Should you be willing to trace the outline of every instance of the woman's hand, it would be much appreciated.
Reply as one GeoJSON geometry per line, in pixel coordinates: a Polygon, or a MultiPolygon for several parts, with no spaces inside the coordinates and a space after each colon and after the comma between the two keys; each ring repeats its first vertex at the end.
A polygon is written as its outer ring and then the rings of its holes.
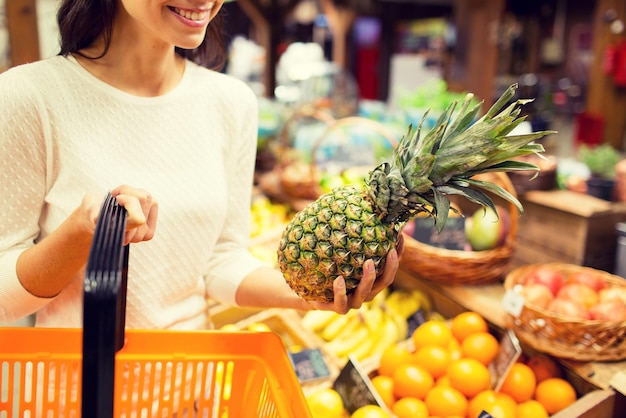
{"type": "Polygon", "coordinates": [[[351,309],[357,309],[365,302],[370,301],[381,291],[393,283],[397,271],[399,267],[399,258],[402,254],[404,249],[404,239],[402,234],[399,234],[398,242],[395,249],[390,251],[387,256],[384,270],[377,278],[373,260],[366,260],[363,266],[364,274],[359,284],[350,295],[346,294],[345,282],[343,277],[339,277],[333,282],[334,296],[334,301],[329,303],[317,302],[309,302],[314,309],[325,310],[331,310],[343,314],[347,313],[351,309]]]}
{"type": "MultiPolygon", "coordinates": [[[[126,225],[126,231],[124,241],[124,245],[131,243],[135,243],[152,239],[155,234],[158,211],[158,204],[151,194],[145,190],[125,185],[121,185],[111,190],[111,195],[115,197],[118,203],[125,208],[127,212],[126,225]]],[[[79,213],[83,213],[88,220],[89,225],[87,229],[94,231],[100,214],[103,198],[100,194],[91,193],[86,195],[82,201],[79,213]]]]}
{"type": "Polygon", "coordinates": [[[127,210],[126,229],[124,244],[134,243],[151,240],[155,234],[158,211],[158,204],[151,194],[145,190],[123,185],[112,189],[110,194],[116,198],[118,203],[127,210]]]}

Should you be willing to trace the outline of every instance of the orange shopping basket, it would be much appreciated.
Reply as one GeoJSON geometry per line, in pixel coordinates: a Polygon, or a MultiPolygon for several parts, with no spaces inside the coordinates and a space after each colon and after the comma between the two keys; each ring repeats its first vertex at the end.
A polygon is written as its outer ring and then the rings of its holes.
{"type": "Polygon", "coordinates": [[[84,286],[84,323],[82,329],[0,328],[0,418],[80,418],[214,417],[219,418],[311,418],[301,387],[282,341],[278,335],[271,333],[208,331],[180,331],[128,330],[124,327],[128,246],[121,246],[127,213],[109,195],[103,206],[91,249],[84,286]]]}

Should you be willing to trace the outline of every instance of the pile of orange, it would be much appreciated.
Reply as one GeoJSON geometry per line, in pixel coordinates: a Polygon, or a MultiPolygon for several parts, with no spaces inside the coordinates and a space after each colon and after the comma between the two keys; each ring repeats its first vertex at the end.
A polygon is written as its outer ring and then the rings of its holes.
{"type": "Polygon", "coordinates": [[[540,355],[528,358],[513,365],[499,391],[495,393],[489,366],[499,351],[499,342],[490,332],[487,322],[479,313],[469,311],[459,314],[449,321],[431,320],[420,325],[412,334],[408,344],[404,343],[394,345],[381,354],[379,366],[372,382],[381,399],[397,418],[476,418],[484,410],[496,418],[544,418],[568,406],[576,400],[576,393],[572,385],[560,377],[558,365],[548,357],[540,355]]]}

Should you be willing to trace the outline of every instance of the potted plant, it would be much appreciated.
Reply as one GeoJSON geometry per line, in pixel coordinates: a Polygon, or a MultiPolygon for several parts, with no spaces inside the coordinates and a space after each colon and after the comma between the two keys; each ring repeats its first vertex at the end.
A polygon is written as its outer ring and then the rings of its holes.
{"type": "Polygon", "coordinates": [[[588,167],[591,174],[587,181],[587,193],[605,200],[613,201],[613,192],[615,184],[615,169],[617,164],[622,158],[619,152],[609,144],[604,144],[593,146],[583,144],[578,148],[579,159],[588,167]]]}

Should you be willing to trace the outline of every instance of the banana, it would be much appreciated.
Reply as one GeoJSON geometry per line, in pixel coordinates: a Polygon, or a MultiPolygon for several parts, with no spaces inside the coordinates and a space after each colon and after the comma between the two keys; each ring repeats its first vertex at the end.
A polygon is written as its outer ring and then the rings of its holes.
{"type": "Polygon", "coordinates": [[[376,305],[375,306],[371,306],[362,313],[363,320],[366,326],[369,330],[373,332],[377,330],[382,326],[384,318],[384,314],[383,310],[380,306],[376,305]]]}
{"type": "Polygon", "coordinates": [[[301,321],[302,325],[306,328],[314,332],[318,332],[325,328],[333,319],[337,318],[341,315],[333,311],[316,310],[306,311],[301,321]]]}
{"type": "Polygon", "coordinates": [[[387,308],[386,314],[395,324],[397,328],[398,337],[396,342],[401,341],[407,338],[409,330],[407,320],[398,312],[393,309],[387,308]]]}
{"type": "Polygon", "coordinates": [[[376,354],[381,353],[390,346],[398,342],[400,330],[399,330],[398,326],[392,316],[388,314],[384,316],[382,327],[370,337],[374,340],[374,344],[370,354],[376,354]]]}
{"type": "Polygon", "coordinates": [[[386,300],[386,306],[390,307],[400,314],[406,319],[412,314],[420,308],[420,303],[418,299],[410,297],[410,295],[407,291],[401,290],[397,290],[392,292],[386,300]]]}
{"type": "Polygon", "coordinates": [[[373,352],[374,347],[376,343],[376,339],[370,335],[352,350],[348,353],[358,360],[361,361],[371,356],[373,352]]]}
{"type": "Polygon", "coordinates": [[[416,289],[410,290],[410,297],[418,300],[420,307],[425,313],[430,313],[433,309],[432,302],[429,296],[423,292],[416,289]]]}
{"type": "Polygon", "coordinates": [[[359,321],[361,326],[356,327],[352,332],[342,335],[341,338],[337,338],[326,344],[326,348],[340,358],[344,358],[359,346],[363,344],[366,340],[370,339],[371,332],[365,325],[363,322],[359,321]]]}
{"type": "Polygon", "coordinates": [[[348,326],[352,319],[359,312],[353,309],[344,315],[337,315],[337,317],[331,320],[320,332],[320,336],[326,341],[330,341],[337,337],[342,331],[346,326],[348,326]]]}

